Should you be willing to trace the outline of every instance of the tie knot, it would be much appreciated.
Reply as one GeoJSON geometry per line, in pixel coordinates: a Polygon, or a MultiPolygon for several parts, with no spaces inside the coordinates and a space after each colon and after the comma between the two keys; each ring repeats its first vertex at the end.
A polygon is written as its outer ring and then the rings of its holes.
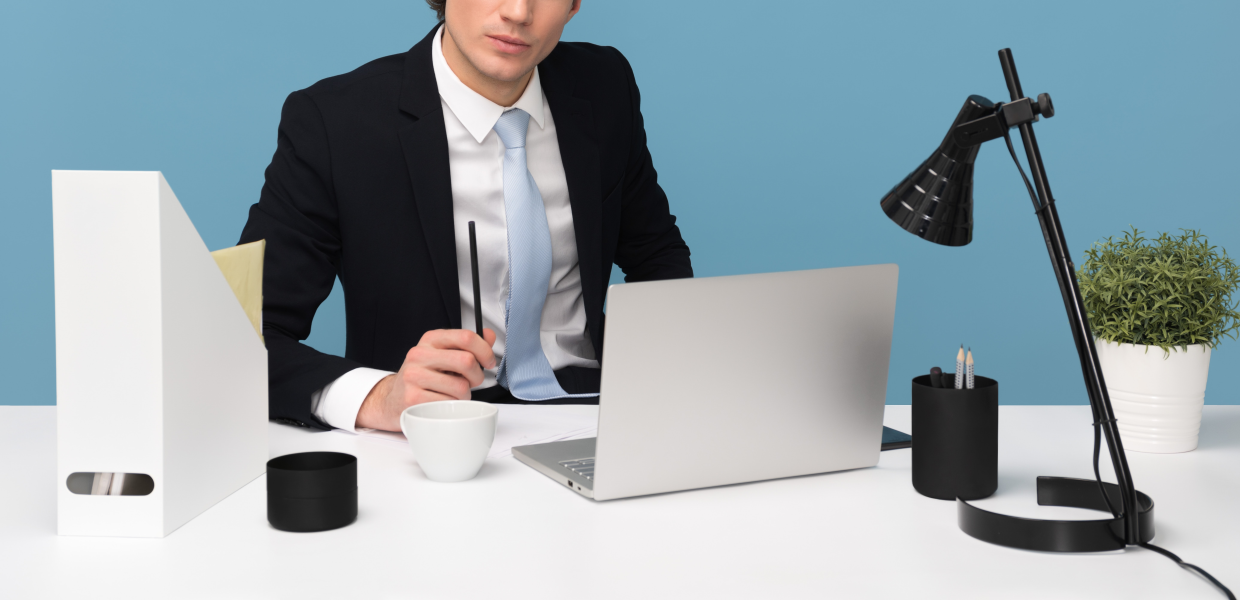
{"type": "Polygon", "coordinates": [[[503,113],[493,128],[496,132],[507,149],[524,148],[530,115],[522,109],[513,109],[503,113]]]}

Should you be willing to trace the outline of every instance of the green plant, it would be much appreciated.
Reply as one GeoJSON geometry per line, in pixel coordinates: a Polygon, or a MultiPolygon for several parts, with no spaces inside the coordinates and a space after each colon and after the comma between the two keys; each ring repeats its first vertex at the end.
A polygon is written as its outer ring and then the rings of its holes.
{"type": "Polygon", "coordinates": [[[1195,230],[1182,230],[1180,235],[1161,233],[1155,240],[1146,240],[1135,227],[1118,240],[1111,238],[1095,243],[1086,253],[1086,259],[1077,272],[1090,324],[1096,337],[1114,342],[1161,347],[1168,354],[1171,348],[1199,344],[1214,347],[1226,336],[1236,338],[1235,332],[1240,325],[1240,314],[1232,298],[1240,282],[1240,271],[1224,250],[1210,246],[1206,237],[1195,230]]]}

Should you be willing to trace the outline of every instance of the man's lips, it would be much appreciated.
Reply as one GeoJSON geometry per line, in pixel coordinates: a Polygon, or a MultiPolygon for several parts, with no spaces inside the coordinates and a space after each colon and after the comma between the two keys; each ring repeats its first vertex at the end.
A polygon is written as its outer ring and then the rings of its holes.
{"type": "Polygon", "coordinates": [[[498,51],[509,54],[518,54],[531,47],[518,38],[502,35],[487,35],[493,47],[498,51]]]}

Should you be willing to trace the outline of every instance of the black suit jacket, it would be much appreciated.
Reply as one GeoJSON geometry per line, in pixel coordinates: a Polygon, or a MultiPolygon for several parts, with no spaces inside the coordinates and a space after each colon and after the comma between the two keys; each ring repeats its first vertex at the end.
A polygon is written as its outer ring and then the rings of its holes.
{"type": "MultiPolygon", "coordinates": [[[[381,58],[344,75],[326,79],[288,96],[282,111],[277,147],[258,202],[252,206],[239,243],[266,239],[263,328],[269,357],[269,417],[326,429],[310,412],[310,395],[350,370],[362,366],[397,371],[409,349],[429,330],[461,327],[452,195],[444,117],[431,61],[434,30],[407,53],[381,58]],[[329,293],[338,276],[346,298],[346,356],[327,355],[301,343],[308,337],[316,310],[329,293]]],[[[688,249],[675,223],[649,155],[633,72],[624,57],[614,48],[562,41],[539,66],[541,83],[555,121],[573,215],[588,331],[597,355],[602,356],[603,306],[612,264],[620,266],[628,282],[693,276],[688,249]]]]}

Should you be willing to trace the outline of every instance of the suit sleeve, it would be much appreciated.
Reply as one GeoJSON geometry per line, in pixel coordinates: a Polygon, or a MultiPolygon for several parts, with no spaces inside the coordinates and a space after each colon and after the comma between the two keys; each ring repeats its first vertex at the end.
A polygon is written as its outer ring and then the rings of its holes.
{"type": "Polygon", "coordinates": [[[626,171],[622,184],[622,212],[619,238],[614,261],[625,274],[625,282],[683,278],[693,277],[689,249],[676,225],[676,218],[671,214],[667,197],[657,181],[657,176],[648,147],[643,118],[640,109],[640,95],[631,66],[619,52],[628,86],[632,116],[631,145],[626,171]]]}
{"type": "Polygon", "coordinates": [[[336,199],[333,192],[330,148],[322,115],[310,96],[301,91],[289,95],[282,110],[276,151],[266,173],[259,201],[251,207],[239,244],[266,239],[263,291],[263,330],[268,354],[269,418],[326,430],[330,428],[312,413],[311,395],[346,373],[363,365],[345,358],[322,353],[302,343],[309,336],[315,312],[330,292],[340,266],[341,242],[336,199]]]}

